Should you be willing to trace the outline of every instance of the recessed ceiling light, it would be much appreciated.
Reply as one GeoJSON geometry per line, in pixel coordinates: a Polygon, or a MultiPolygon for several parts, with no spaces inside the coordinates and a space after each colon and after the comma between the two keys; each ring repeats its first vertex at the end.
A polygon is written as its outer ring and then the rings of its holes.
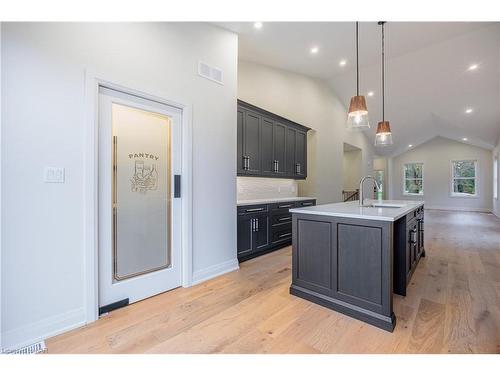
{"type": "Polygon", "coordinates": [[[344,59],[340,61],[339,64],[341,66],[345,66],[347,63],[348,62],[344,59]]]}
{"type": "Polygon", "coordinates": [[[467,108],[465,111],[466,114],[469,114],[473,112],[473,109],[471,108],[467,108]]]}
{"type": "Polygon", "coordinates": [[[374,92],[372,91],[370,91],[366,94],[370,97],[374,96],[374,92]]]}
{"type": "Polygon", "coordinates": [[[255,22],[253,25],[254,28],[257,29],[261,29],[263,25],[263,23],[261,22],[255,22]]]}
{"type": "Polygon", "coordinates": [[[319,49],[317,46],[315,46],[311,48],[310,51],[311,54],[315,54],[318,53],[319,49]]]}
{"type": "Polygon", "coordinates": [[[478,64],[473,64],[469,66],[468,70],[471,71],[476,70],[478,68],[478,64]]]}
{"type": "Polygon", "coordinates": [[[411,148],[414,146],[411,144],[409,144],[408,147],[411,148]]]}
{"type": "Polygon", "coordinates": [[[466,137],[462,138],[463,141],[468,141],[468,138],[464,138],[466,137]]]}

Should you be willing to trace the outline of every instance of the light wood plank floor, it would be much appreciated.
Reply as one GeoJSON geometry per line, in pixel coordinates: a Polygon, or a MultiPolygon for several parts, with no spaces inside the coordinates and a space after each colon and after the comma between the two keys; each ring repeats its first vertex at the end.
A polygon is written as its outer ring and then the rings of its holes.
{"type": "Polygon", "coordinates": [[[426,257],[420,262],[405,298],[395,295],[394,306],[397,322],[395,331],[390,333],[293,296],[288,291],[291,280],[291,247],[240,264],[239,270],[187,289],[179,288],[113,312],[90,325],[50,339],[47,343],[48,353],[500,353],[500,220],[489,214],[439,211],[427,210],[426,215],[426,257]]]}

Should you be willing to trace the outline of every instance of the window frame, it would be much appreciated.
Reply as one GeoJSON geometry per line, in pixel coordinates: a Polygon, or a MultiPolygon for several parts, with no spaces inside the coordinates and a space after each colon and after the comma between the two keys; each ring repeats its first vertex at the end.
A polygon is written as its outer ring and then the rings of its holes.
{"type": "MultiPolygon", "coordinates": [[[[425,169],[424,162],[420,161],[413,161],[411,162],[407,162],[403,163],[402,173],[403,181],[402,192],[403,196],[417,196],[419,197],[424,196],[425,188],[425,180],[424,182],[425,176],[425,169]],[[414,193],[406,192],[406,166],[412,164],[421,164],[422,166],[422,178],[421,176],[422,184],[422,192],[420,193],[414,193]]],[[[421,180],[419,179],[409,179],[412,180],[421,180]]]]}
{"type": "Polygon", "coordinates": [[[479,160],[471,158],[472,159],[454,159],[450,160],[450,198],[479,198],[479,183],[480,185],[479,176],[479,160]],[[475,174],[474,178],[460,177],[454,178],[454,162],[474,162],[475,170],[475,174]],[[454,179],[475,179],[475,194],[459,193],[454,192],[454,179]]]}

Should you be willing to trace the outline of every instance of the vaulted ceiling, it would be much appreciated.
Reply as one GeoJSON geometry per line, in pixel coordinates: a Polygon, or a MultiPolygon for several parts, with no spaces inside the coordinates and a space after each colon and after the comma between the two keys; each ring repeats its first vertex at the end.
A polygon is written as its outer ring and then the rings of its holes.
{"type": "MultiPolygon", "coordinates": [[[[391,22],[386,24],[386,119],[391,122],[394,145],[377,149],[380,155],[395,155],[407,150],[410,144],[415,146],[437,136],[441,136],[470,143],[486,148],[493,148],[500,136],[500,23],[489,23],[425,22],[419,23],[391,22]],[[478,69],[469,70],[470,66],[476,64],[478,69]],[[473,112],[465,113],[470,108],[473,112]]],[[[350,97],[355,94],[355,62],[354,23],[338,22],[325,23],[303,22],[269,22],[257,31],[251,23],[220,23],[219,25],[239,34],[239,58],[326,80],[347,108],[350,97]],[[316,54],[309,53],[312,47],[319,48],[316,54]],[[339,65],[342,60],[347,61],[344,66],[339,65]]],[[[373,139],[377,122],[381,120],[381,43],[380,26],[375,22],[363,23],[359,27],[360,92],[366,96],[371,90],[374,96],[367,96],[369,115],[372,126],[366,135],[373,139]]]]}

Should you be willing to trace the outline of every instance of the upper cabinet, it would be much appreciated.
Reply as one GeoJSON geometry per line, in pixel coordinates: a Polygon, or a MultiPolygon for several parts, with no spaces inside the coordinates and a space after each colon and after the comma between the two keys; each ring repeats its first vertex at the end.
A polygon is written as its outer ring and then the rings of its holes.
{"type": "Polygon", "coordinates": [[[237,119],[237,174],[245,176],[276,177],[299,179],[305,179],[307,175],[307,134],[308,128],[242,101],[238,100],[237,119]]]}

